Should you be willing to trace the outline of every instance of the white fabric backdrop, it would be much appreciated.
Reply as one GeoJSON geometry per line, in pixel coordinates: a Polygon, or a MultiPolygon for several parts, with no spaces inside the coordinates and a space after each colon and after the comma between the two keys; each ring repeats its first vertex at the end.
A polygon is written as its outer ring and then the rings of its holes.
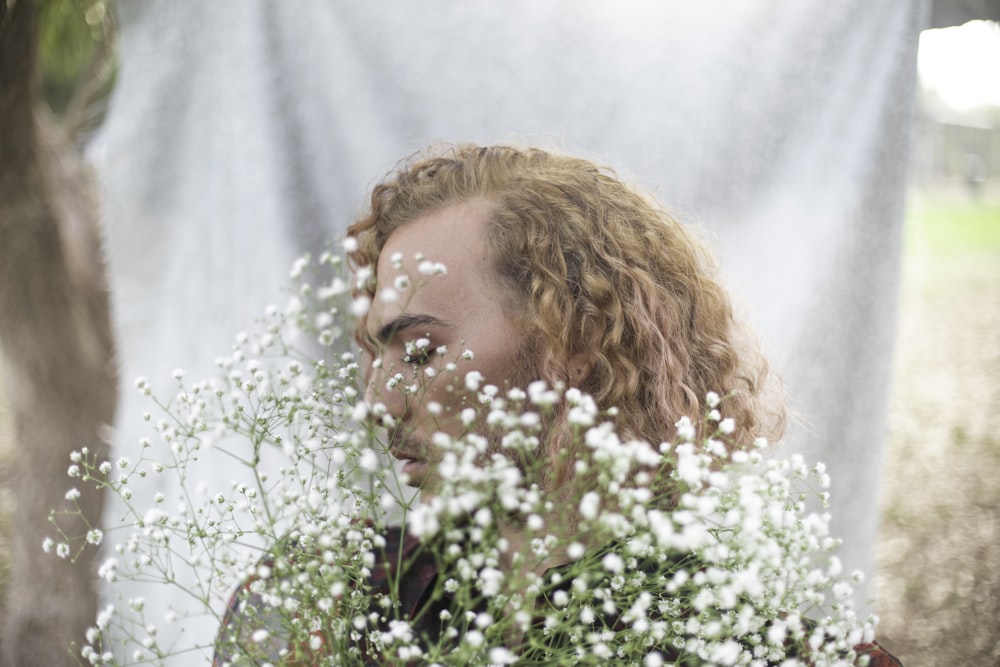
{"type": "MultiPolygon", "coordinates": [[[[183,366],[192,377],[210,373],[214,358],[229,351],[235,332],[249,328],[268,302],[281,303],[292,258],[340,233],[361,207],[367,188],[400,158],[435,140],[541,142],[608,163],[712,233],[728,281],[755,322],[801,417],[786,446],[828,463],[833,479],[834,531],[845,539],[844,565],[871,573],[894,322],[906,164],[918,33],[928,15],[925,0],[809,0],[706,3],[575,0],[486,2],[247,1],[236,3],[124,0],[119,3],[121,72],[107,124],[92,153],[103,177],[108,248],[124,380],[141,375],[168,389],[171,369],[183,366]]],[[[119,427],[122,452],[134,450],[146,404],[126,390],[119,427]]],[[[187,629],[210,637],[214,627],[187,629]]]]}

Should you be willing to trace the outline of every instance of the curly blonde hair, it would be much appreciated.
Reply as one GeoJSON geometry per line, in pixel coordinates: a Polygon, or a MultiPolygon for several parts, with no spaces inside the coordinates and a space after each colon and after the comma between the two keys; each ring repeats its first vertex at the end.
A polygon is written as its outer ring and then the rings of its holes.
{"type": "MultiPolygon", "coordinates": [[[[612,172],[589,161],[533,148],[462,145],[437,147],[406,160],[372,190],[369,211],[347,231],[358,243],[350,258],[355,269],[376,267],[380,252],[393,231],[406,222],[456,203],[482,198],[491,203],[488,250],[496,276],[508,289],[507,313],[526,323],[542,355],[541,380],[568,381],[574,369],[567,368],[570,359],[586,359],[589,371],[577,386],[592,395],[600,408],[618,408],[617,423],[622,434],[656,443],[674,438],[678,419],[688,415],[697,427],[707,413],[706,396],[711,390],[721,395],[723,415],[734,418],[736,429],[728,438],[736,446],[748,446],[758,435],[776,440],[784,428],[784,403],[776,382],[769,382],[768,366],[752,335],[735,319],[728,295],[715,278],[715,265],[706,247],[651,199],[622,183],[612,172]]],[[[358,323],[357,338],[363,346],[366,321],[358,323]]],[[[374,298],[373,280],[360,290],[374,298]]]]}

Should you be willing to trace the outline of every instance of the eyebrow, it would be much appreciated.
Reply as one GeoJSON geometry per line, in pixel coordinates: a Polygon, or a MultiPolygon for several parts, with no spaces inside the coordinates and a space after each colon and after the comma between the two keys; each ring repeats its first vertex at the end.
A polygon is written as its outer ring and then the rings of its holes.
{"type": "Polygon", "coordinates": [[[409,314],[403,313],[381,327],[375,335],[374,339],[376,343],[384,345],[388,343],[395,335],[401,331],[425,325],[431,325],[442,328],[451,328],[450,324],[434,316],[425,314],[409,314]]]}

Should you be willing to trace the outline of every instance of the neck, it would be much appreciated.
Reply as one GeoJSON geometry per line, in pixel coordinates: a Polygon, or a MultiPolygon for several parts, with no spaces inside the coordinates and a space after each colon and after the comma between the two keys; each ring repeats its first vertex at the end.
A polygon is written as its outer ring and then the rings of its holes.
{"type": "Polygon", "coordinates": [[[500,554],[500,567],[508,574],[516,574],[526,575],[531,573],[540,576],[550,569],[568,564],[572,561],[567,554],[568,542],[565,535],[557,535],[559,542],[557,546],[538,555],[531,546],[527,531],[522,527],[504,523],[499,526],[501,536],[507,542],[507,549],[500,554]]]}

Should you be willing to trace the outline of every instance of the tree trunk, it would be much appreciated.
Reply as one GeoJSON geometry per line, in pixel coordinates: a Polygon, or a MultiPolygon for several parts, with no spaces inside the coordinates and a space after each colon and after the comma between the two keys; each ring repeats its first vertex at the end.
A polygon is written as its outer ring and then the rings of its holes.
{"type": "MultiPolygon", "coordinates": [[[[48,521],[49,510],[66,507],[65,492],[76,485],[82,493],[79,504],[91,525],[99,524],[103,497],[67,475],[70,452],[88,446],[92,451],[106,448],[104,431],[114,418],[117,382],[106,286],[100,256],[98,225],[88,175],[71,143],[40,115],[39,87],[36,80],[37,8],[32,0],[0,1],[0,351],[7,367],[3,372],[15,435],[14,510],[11,575],[4,611],[0,664],[4,667],[76,665],[70,643],[83,644],[86,629],[94,623],[97,605],[93,572],[93,546],[76,565],[41,550],[43,538],[57,534],[48,521]]],[[[83,521],[60,521],[67,534],[83,535],[83,521]]]]}

